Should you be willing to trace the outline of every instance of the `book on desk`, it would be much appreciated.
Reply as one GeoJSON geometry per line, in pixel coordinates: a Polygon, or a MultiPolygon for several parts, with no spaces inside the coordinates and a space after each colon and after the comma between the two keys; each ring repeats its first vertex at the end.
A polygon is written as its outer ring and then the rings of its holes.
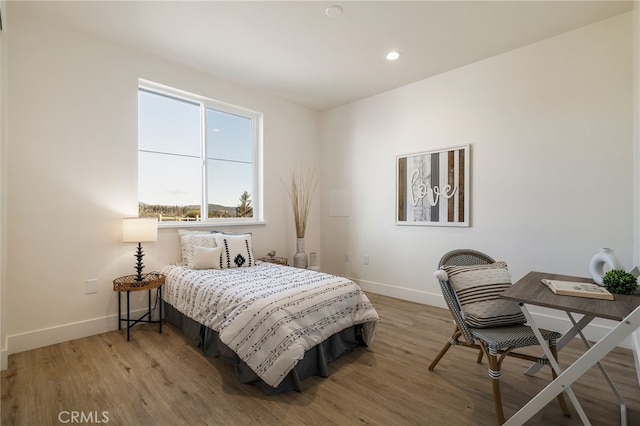
{"type": "Polygon", "coordinates": [[[541,279],[541,282],[547,286],[555,294],[598,299],[609,300],[614,300],[613,295],[603,287],[594,284],[583,282],[574,282],[557,280],[541,279]]]}

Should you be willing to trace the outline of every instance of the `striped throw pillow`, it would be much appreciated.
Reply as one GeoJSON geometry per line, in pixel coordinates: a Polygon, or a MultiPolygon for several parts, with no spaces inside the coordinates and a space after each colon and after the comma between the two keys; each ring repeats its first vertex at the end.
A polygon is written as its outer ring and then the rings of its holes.
{"type": "Polygon", "coordinates": [[[505,262],[501,261],[486,265],[460,266],[441,266],[446,271],[450,283],[456,293],[464,315],[465,321],[470,328],[484,328],[520,324],[525,323],[526,319],[517,303],[502,299],[498,296],[511,286],[511,278],[505,262]]]}
{"type": "Polygon", "coordinates": [[[180,237],[182,256],[182,264],[188,268],[194,268],[194,249],[196,246],[203,247],[212,248],[216,247],[216,241],[215,236],[205,231],[199,231],[179,230],[178,232],[180,237]]]}

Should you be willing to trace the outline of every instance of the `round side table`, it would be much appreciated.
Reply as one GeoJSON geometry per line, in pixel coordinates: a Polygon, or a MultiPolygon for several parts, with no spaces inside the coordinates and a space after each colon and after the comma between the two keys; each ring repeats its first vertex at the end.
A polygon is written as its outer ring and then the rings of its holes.
{"type": "Polygon", "coordinates": [[[165,281],[165,276],[158,273],[146,273],[148,274],[134,275],[129,275],[116,278],[113,282],[113,290],[118,292],[118,330],[121,330],[122,321],[127,323],[127,341],[130,341],[130,328],[134,325],[140,322],[159,324],[159,333],[162,333],[162,287],[165,281]],[[130,291],[142,291],[148,290],[148,310],[144,315],[137,319],[130,319],[130,291]],[[151,289],[157,289],[159,300],[159,315],[158,320],[152,320],[151,293],[151,289]],[[126,292],[127,311],[125,320],[122,318],[121,305],[121,293],[126,292]]]}

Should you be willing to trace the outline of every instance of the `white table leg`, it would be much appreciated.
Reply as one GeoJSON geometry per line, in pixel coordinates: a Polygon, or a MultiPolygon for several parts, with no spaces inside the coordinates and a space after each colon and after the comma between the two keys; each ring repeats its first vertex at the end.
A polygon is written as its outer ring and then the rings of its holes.
{"type": "MultiPolygon", "coordinates": [[[[506,422],[505,425],[522,425],[532,417],[532,416],[553,399],[561,392],[570,389],[569,386],[579,378],[608,353],[618,345],[628,336],[640,327],[640,305],[629,315],[609,332],[563,372],[528,403],[506,422]]],[[[528,311],[524,311],[528,316],[528,311]]]]}
{"type": "MultiPolygon", "coordinates": [[[[525,304],[519,303],[523,313],[527,319],[527,323],[531,328],[535,335],[543,351],[555,372],[560,376],[562,371],[551,351],[546,341],[542,335],[525,304]]],[[[590,426],[591,424],[587,416],[570,386],[567,386],[566,389],[562,389],[568,396],[582,421],[585,426],[590,426]]],[[[536,413],[546,406],[549,401],[542,403],[533,403],[537,397],[536,397],[515,414],[517,415],[524,411],[520,416],[526,416],[525,421],[532,417],[536,413]]],[[[515,415],[507,421],[504,425],[520,425],[515,415]]],[[[554,396],[558,396],[559,392],[554,396]]]]}
{"type": "MultiPolygon", "coordinates": [[[[583,329],[595,318],[592,316],[584,315],[577,324],[574,323],[573,327],[564,334],[557,342],[556,346],[558,352],[572,340],[578,333],[578,331],[583,329]]],[[[544,366],[539,363],[533,363],[525,373],[526,375],[533,376],[544,366]]]]}
{"type": "MultiPolygon", "coordinates": [[[[604,367],[599,360],[597,364],[599,368],[605,379],[614,393],[618,402],[620,407],[621,417],[621,426],[627,426],[627,413],[626,404],[624,400],[613,382],[604,368],[604,367]]],[[[582,331],[581,326],[576,329],[588,351],[592,346],[586,338],[582,331]]],[[[570,312],[566,312],[571,321],[575,328],[578,326],[573,316],[570,312]]]]}

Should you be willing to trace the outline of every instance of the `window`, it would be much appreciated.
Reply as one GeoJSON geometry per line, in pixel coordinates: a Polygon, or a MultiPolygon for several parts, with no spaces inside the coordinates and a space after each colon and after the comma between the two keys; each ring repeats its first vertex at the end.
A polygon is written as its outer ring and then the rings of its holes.
{"type": "Polygon", "coordinates": [[[160,222],[208,222],[212,221],[239,222],[255,222],[260,220],[260,163],[259,159],[260,133],[262,114],[151,83],[140,84],[139,91],[139,217],[158,217],[160,222]]]}

